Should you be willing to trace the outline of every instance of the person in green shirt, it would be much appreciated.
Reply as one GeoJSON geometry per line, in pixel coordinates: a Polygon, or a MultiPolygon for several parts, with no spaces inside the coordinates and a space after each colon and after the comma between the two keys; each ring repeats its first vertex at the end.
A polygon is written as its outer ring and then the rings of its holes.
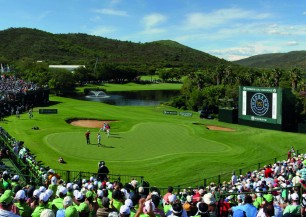
{"type": "Polygon", "coordinates": [[[112,199],[110,203],[118,210],[120,210],[120,208],[123,204],[122,199],[123,199],[123,195],[121,191],[119,190],[114,190],[112,193],[112,199]]]}
{"type": "Polygon", "coordinates": [[[57,180],[56,176],[53,176],[51,179],[51,183],[48,187],[48,189],[52,190],[53,194],[53,196],[52,194],[53,198],[55,198],[57,190],[58,185],[57,184],[57,180]]]}
{"type": "Polygon", "coordinates": [[[59,209],[56,214],[57,217],[79,217],[79,214],[77,210],[73,205],[73,202],[71,197],[70,196],[66,196],[63,200],[63,209],[59,209]]]}
{"type": "Polygon", "coordinates": [[[32,213],[32,210],[28,204],[27,204],[25,199],[26,199],[25,191],[24,190],[20,190],[16,193],[15,198],[17,201],[17,202],[13,204],[19,209],[19,213],[21,217],[30,217],[32,213]]]}
{"type": "Polygon", "coordinates": [[[62,209],[64,208],[63,201],[67,194],[67,188],[66,188],[62,186],[61,188],[60,186],[59,193],[59,197],[54,199],[52,202],[52,209],[56,214],[57,210],[62,209]]]}
{"type": "Polygon", "coordinates": [[[67,196],[73,197],[73,187],[72,183],[68,183],[67,182],[66,187],[68,191],[67,192],[67,196]]]}
{"type": "Polygon", "coordinates": [[[20,186],[18,182],[19,182],[19,176],[18,175],[14,175],[12,179],[11,180],[11,187],[13,190],[16,186],[20,186]]]}
{"type": "Polygon", "coordinates": [[[299,197],[297,193],[293,193],[292,195],[291,193],[291,204],[287,205],[283,212],[283,216],[296,216],[301,215],[301,207],[298,203],[299,197]]]}
{"type": "Polygon", "coordinates": [[[79,213],[80,216],[84,216],[88,217],[89,215],[89,205],[85,202],[85,198],[81,192],[77,192],[75,196],[76,201],[75,205],[76,203],[76,208],[79,213]]]}
{"type": "Polygon", "coordinates": [[[98,190],[97,192],[97,196],[96,200],[99,208],[102,208],[104,206],[102,205],[103,191],[102,190],[98,190]]]}
{"type": "Polygon", "coordinates": [[[45,193],[41,193],[39,196],[39,205],[36,207],[31,216],[34,217],[40,217],[41,214],[44,210],[49,208],[49,204],[48,203],[49,199],[49,195],[45,193]]]}

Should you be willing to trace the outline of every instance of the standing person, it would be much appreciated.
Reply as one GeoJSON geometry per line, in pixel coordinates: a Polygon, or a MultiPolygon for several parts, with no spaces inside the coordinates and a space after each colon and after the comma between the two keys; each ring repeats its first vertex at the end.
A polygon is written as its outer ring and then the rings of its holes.
{"type": "Polygon", "coordinates": [[[90,132],[88,129],[87,132],[86,131],[85,136],[87,144],[90,144],[90,132]]]}
{"type": "Polygon", "coordinates": [[[30,108],[28,113],[29,115],[29,119],[32,119],[33,118],[33,114],[31,109],[30,108]]]}
{"type": "Polygon", "coordinates": [[[102,160],[101,165],[98,170],[98,180],[100,180],[102,182],[107,180],[107,176],[109,172],[109,169],[105,166],[105,162],[103,161],[102,160]]]}
{"type": "Polygon", "coordinates": [[[18,108],[16,111],[16,117],[19,118],[20,118],[20,114],[18,108]]]}
{"type": "Polygon", "coordinates": [[[101,146],[101,135],[98,131],[97,137],[98,143],[98,147],[101,146]]]}
{"type": "Polygon", "coordinates": [[[110,127],[109,123],[107,123],[105,128],[106,130],[107,137],[109,137],[110,133],[110,127]]]}

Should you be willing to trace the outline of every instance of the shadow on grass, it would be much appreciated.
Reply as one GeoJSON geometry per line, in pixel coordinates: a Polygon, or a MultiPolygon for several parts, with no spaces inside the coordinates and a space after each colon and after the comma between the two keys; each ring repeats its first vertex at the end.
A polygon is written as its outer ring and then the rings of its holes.
{"type": "Polygon", "coordinates": [[[206,124],[200,123],[193,123],[191,124],[198,125],[204,125],[206,124]]]}
{"type": "Polygon", "coordinates": [[[41,107],[47,107],[55,105],[62,103],[63,102],[55,101],[48,101],[50,102],[46,105],[42,105],[41,107]]]}
{"type": "MultiPolygon", "coordinates": [[[[104,148],[116,148],[114,146],[110,146],[101,144],[101,147],[104,148]]],[[[99,147],[100,147],[100,146],[99,145],[99,147]]]]}
{"type": "Polygon", "coordinates": [[[10,122],[11,122],[11,121],[4,119],[3,118],[0,122],[0,123],[7,124],[10,122]]]}
{"type": "Polygon", "coordinates": [[[110,134],[110,136],[108,137],[113,138],[120,138],[118,139],[123,138],[118,134],[110,134]]]}

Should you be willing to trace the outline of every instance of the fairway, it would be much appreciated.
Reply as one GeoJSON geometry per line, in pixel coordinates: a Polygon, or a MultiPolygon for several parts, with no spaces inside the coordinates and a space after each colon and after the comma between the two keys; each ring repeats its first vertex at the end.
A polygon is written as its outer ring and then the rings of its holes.
{"type": "Polygon", "coordinates": [[[199,119],[199,113],[193,112],[193,117],[187,117],[176,115],[164,115],[163,110],[178,110],[164,105],[156,106],[114,106],[101,103],[84,101],[54,96],[50,96],[51,106],[47,107],[58,109],[58,114],[38,114],[38,108],[33,109],[34,119],[29,119],[28,114],[22,114],[20,120],[14,116],[7,117],[2,123],[2,127],[18,140],[23,140],[32,153],[36,155],[37,160],[54,169],[77,171],[97,172],[97,162],[101,160],[105,161],[111,173],[142,176],[153,185],[164,187],[171,185],[197,185],[203,183],[203,179],[243,168],[251,168],[256,169],[259,162],[272,163],[275,158],[284,159],[291,144],[298,150],[303,150],[306,139],[304,134],[292,133],[261,129],[225,123],[214,120],[199,119]],[[102,147],[97,147],[97,134],[100,128],[90,128],[91,134],[91,144],[87,145],[85,139],[85,133],[88,128],[70,125],[66,120],[77,119],[110,120],[111,132],[109,139],[103,132],[102,137],[102,147]],[[209,126],[217,126],[217,129],[229,128],[233,131],[210,130],[209,126]],[[56,161],[61,155],[67,163],[62,165],[56,161]],[[33,130],[32,126],[38,126],[40,130],[33,130]]]}

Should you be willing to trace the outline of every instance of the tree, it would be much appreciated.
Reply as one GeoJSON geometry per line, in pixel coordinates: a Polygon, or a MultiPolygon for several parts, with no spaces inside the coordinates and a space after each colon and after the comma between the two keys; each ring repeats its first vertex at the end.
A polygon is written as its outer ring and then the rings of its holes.
{"type": "Polygon", "coordinates": [[[225,68],[226,67],[222,64],[223,65],[219,65],[216,69],[216,74],[215,72],[216,76],[216,84],[218,85],[222,84],[223,79],[226,71],[225,68]]]}
{"type": "Polygon", "coordinates": [[[275,87],[279,87],[279,83],[281,78],[283,74],[283,71],[279,68],[275,68],[272,70],[272,74],[274,81],[274,85],[275,87]]]}
{"type": "Polygon", "coordinates": [[[65,69],[54,69],[50,70],[50,77],[51,77],[48,83],[49,87],[54,93],[59,94],[63,94],[68,93],[74,90],[75,86],[75,81],[72,73],[69,71],[65,69]]]}
{"type": "Polygon", "coordinates": [[[293,68],[293,69],[289,71],[291,83],[292,85],[292,90],[293,92],[296,91],[298,84],[301,80],[302,76],[301,70],[297,68],[293,68]]]}
{"type": "Polygon", "coordinates": [[[74,71],[73,76],[75,81],[80,82],[81,86],[82,84],[83,83],[91,80],[95,77],[93,77],[93,73],[92,70],[89,69],[84,67],[80,67],[78,68],[74,71]]]}

